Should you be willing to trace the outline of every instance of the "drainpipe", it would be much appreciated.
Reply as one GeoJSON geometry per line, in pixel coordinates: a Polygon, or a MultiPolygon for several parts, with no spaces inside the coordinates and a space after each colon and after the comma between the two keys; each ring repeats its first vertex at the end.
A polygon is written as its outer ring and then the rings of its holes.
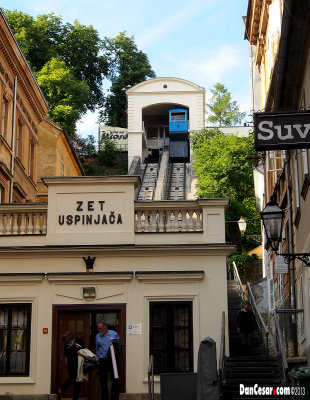
{"type": "Polygon", "coordinates": [[[14,174],[15,154],[15,134],[16,114],[16,107],[17,87],[17,76],[15,76],[14,83],[14,88],[13,105],[13,109],[12,130],[12,147],[11,162],[11,166],[10,170],[11,174],[10,188],[9,195],[9,203],[12,203],[13,199],[13,188],[14,174]]]}

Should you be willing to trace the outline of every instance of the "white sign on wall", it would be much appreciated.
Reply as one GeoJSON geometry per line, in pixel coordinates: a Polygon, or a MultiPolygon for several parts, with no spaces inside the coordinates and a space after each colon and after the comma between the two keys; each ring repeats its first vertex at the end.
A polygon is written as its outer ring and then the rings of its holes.
{"type": "Polygon", "coordinates": [[[284,257],[278,256],[277,255],[275,262],[275,273],[279,274],[280,273],[288,273],[288,265],[285,261],[284,257]]]}
{"type": "Polygon", "coordinates": [[[141,335],[142,333],[142,324],[140,323],[134,323],[136,324],[129,323],[127,326],[127,335],[141,335]]]}

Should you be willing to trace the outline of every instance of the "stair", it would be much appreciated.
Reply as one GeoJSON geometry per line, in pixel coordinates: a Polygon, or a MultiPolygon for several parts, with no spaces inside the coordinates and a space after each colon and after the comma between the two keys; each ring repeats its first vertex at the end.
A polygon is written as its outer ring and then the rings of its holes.
{"type": "MultiPolygon", "coordinates": [[[[236,400],[238,399],[243,400],[259,398],[270,399],[276,399],[271,390],[282,385],[281,365],[279,359],[275,357],[268,356],[258,336],[253,339],[253,341],[250,355],[242,355],[240,345],[239,335],[237,334],[235,321],[238,313],[242,307],[242,299],[240,295],[235,281],[227,281],[228,293],[228,309],[229,335],[230,357],[225,357],[224,388],[224,394],[223,399],[236,400]],[[270,396],[267,395],[261,396],[250,395],[249,390],[253,390],[255,384],[259,387],[268,387],[270,392],[270,396]],[[244,385],[247,391],[240,395],[240,385],[244,385]]],[[[285,397],[276,396],[277,400],[285,397]]]]}

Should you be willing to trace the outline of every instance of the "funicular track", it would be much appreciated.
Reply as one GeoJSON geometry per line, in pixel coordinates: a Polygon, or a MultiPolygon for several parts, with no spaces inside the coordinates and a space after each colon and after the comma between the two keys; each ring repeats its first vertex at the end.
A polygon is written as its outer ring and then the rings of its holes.
{"type": "Polygon", "coordinates": [[[137,198],[137,200],[153,200],[153,197],[155,192],[158,174],[159,168],[159,163],[147,163],[145,166],[142,177],[142,182],[137,198]]]}
{"type": "Polygon", "coordinates": [[[186,163],[171,163],[170,161],[169,168],[169,176],[168,191],[167,200],[185,200],[186,196],[186,163]]]}

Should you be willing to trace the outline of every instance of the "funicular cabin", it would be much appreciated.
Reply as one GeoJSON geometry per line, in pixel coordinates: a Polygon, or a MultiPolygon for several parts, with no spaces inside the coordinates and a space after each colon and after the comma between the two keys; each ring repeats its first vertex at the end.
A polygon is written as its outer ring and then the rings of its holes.
{"type": "Polygon", "coordinates": [[[188,131],[188,111],[185,109],[173,109],[169,111],[169,136],[170,140],[169,145],[169,157],[172,162],[189,162],[190,158],[189,146],[188,131]]]}

